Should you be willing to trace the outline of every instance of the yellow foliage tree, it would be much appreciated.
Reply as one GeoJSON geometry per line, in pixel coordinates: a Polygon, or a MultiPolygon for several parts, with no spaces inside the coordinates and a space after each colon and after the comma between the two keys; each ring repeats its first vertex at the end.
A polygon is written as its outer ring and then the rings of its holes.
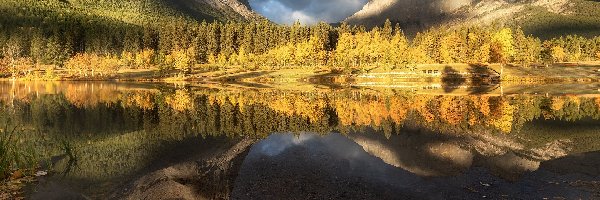
{"type": "Polygon", "coordinates": [[[447,122],[452,125],[456,125],[458,124],[465,119],[465,116],[468,110],[466,103],[467,102],[461,101],[461,98],[447,97],[442,97],[440,100],[440,105],[439,109],[440,113],[440,118],[441,118],[447,122]]]}
{"type": "Polygon", "coordinates": [[[150,49],[145,49],[145,50],[138,52],[135,57],[135,65],[139,68],[147,69],[152,67],[152,59],[154,56],[154,50],[150,49]]]}
{"type": "Polygon", "coordinates": [[[565,104],[565,103],[564,99],[560,97],[554,97],[552,98],[552,102],[551,106],[552,110],[557,111],[562,110],[565,104]]]}
{"type": "Polygon", "coordinates": [[[490,57],[491,47],[490,43],[484,43],[478,48],[474,54],[473,60],[476,61],[473,63],[477,63],[477,62],[481,63],[485,63],[490,62],[490,57]]]}
{"type": "Polygon", "coordinates": [[[505,133],[510,133],[512,130],[514,118],[514,106],[510,105],[509,101],[503,98],[498,102],[497,109],[494,111],[490,121],[491,125],[497,128],[501,131],[505,133]]]}
{"type": "Polygon", "coordinates": [[[217,62],[218,64],[223,66],[227,64],[228,58],[227,60],[227,55],[226,55],[223,53],[219,53],[218,57],[217,58],[217,62]]]}
{"type": "Polygon", "coordinates": [[[216,58],[215,55],[213,55],[212,53],[207,56],[207,60],[208,64],[217,64],[216,58]]]}
{"type": "Polygon", "coordinates": [[[405,65],[409,63],[408,54],[409,49],[409,45],[408,41],[404,35],[403,33],[398,30],[392,38],[390,43],[390,47],[388,48],[388,52],[385,53],[386,57],[386,62],[389,64],[396,66],[401,65],[405,65]]]}
{"type": "Polygon", "coordinates": [[[169,105],[170,105],[172,109],[177,111],[182,112],[190,110],[194,108],[194,99],[187,89],[180,89],[176,90],[175,94],[167,96],[164,101],[169,105]]]}
{"type": "Polygon", "coordinates": [[[439,47],[441,63],[454,63],[459,61],[460,45],[459,41],[460,39],[455,31],[451,33],[442,38],[441,43],[439,47]]]}
{"type": "Polygon", "coordinates": [[[247,55],[244,47],[241,47],[238,52],[237,58],[239,63],[243,65],[249,62],[248,55],[247,55]]]}
{"type": "Polygon", "coordinates": [[[92,68],[91,66],[92,72],[92,76],[96,76],[95,71],[97,67],[98,69],[98,73],[102,76],[106,75],[107,74],[112,74],[116,73],[119,69],[121,64],[119,59],[115,58],[117,57],[113,57],[107,56],[109,57],[100,58],[96,59],[97,63],[92,63],[92,68]]]}
{"type": "Polygon", "coordinates": [[[355,61],[351,53],[353,49],[354,49],[356,45],[356,41],[354,40],[354,36],[350,33],[343,33],[339,38],[337,47],[334,53],[334,65],[339,66],[345,67],[355,66],[355,61]]]}
{"type": "Polygon", "coordinates": [[[193,47],[186,49],[175,50],[172,50],[170,54],[166,56],[166,62],[168,63],[173,67],[178,70],[183,74],[186,74],[191,72],[193,66],[196,62],[196,60],[194,54],[195,50],[193,47]]]}
{"type": "Polygon", "coordinates": [[[135,62],[136,58],[136,57],[133,53],[125,51],[123,51],[121,55],[121,60],[122,64],[126,67],[133,68],[137,68],[137,66],[135,62]]]}
{"type": "Polygon", "coordinates": [[[515,53],[513,41],[513,37],[512,30],[508,28],[503,28],[492,36],[492,42],[490,47],[491,53],[492,61],[500,63],[504,63],[508,62],[515,53]]]}
{"type": "Polygon", "coordinates": [[[77,72],[80,76],[88,76],[88,73],[91,66],[98,63],[99,58],[96,54],[92,54],[80,53],[72,57],[66,62],[65,67],[70,73],[72,75],[74,75],[73,72],[77,72]]]}
{"type": "Polygon", "coordinates": [[[563,47],[559,46],[553,46],[551,50],[551,56],[554,62],[564,62],[567,56],[565,51],[563,47]]]}

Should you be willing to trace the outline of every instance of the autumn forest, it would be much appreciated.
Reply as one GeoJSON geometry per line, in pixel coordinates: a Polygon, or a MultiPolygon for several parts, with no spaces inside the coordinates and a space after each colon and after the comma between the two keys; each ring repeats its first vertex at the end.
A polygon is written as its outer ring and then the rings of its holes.
{"type": "Polygon", "coordinates": [[[0,30],[0,72],[5,77],[19,77],[32,75],[32,71],[41,71],[42,76],[52,79],[55,70],[62,70],[73,76],[108,77],[124,69],[159,69],[163,71],[175,70],[183,76],[193,71],[205,71],[232,68],[249,70],[302,68],[307,69],[326,68],[341,72],[363,71],[378,67],[384,69],[400,69],[414,66],[418,64],[455,63],[483,64],[488,63],[509,63],[525,67],[550,63],[590,61],[600,60],[600,37],[588,38],[572,35],[544,40],[525,33],[519,28],[494,25],[459,27],[439,27],[407,37],[398,24],[394,25],[388,20],[382,26],[369,29],[362,26],[351,26],[344,23],[338,26],[321,23],[306,27],[297,23],[290,26],[274,24],[266,20],[255,22],[197,22],[182,19],[162,26],[150,25],[145,26],[125,24],[108,20],[98,19],[90,20],[86,18],[47,14],[43,17],[31,17],[26,20],[11,17],[9,11],[0,21],[3,26],[0,30]]]}

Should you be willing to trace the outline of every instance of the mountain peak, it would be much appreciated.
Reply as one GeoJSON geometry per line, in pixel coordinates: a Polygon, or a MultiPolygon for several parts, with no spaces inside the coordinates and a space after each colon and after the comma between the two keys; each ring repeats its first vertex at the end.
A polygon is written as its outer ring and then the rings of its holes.
{"type": "Polygon", "coordinates": [[[600,32],[600,3],[596,1],[576,0],[372,0],[360,11],[344,20],[350,24],[360,24],[369,27],[382,25],[387,18],[393,22],[400,23],[404,30],[409,33],[413,33],[427,29],[433,26],[452,25],[458,25],[489,24],[495,22],[520,26],[532,33],[540,32],[559,26],[581,32],[579,25],[584,24],[595,33],[600,32]]]}

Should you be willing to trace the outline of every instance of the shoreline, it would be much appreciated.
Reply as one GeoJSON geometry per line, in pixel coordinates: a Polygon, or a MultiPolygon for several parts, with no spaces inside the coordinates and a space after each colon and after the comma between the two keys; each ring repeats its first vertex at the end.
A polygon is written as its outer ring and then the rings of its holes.
{"type": "Polygon", "coordinates": [[[177,70],[163,71],[155,69],[122,70],[110,76],[79,76],[67,75],[65,71],[48,77],[39,73],[32,74],[17,78],[3,77],[0,81],[112,81],[135,82],[203,82],[223,83],[236,82],[267,83],[296,83],[300,82],[313,83],[317,82],[335,84],[357,84],[374,82],[379,83],[413,83],[423,82],[432,83],[473,84],[494,82],[523,83],[589,83],[600,82],[600,63],[579,63],[575,65],[571,63],[564,63],[543,67],[532,67],[526,68],[510,64],[503,67],[499,64],[480,65],[464,64],[425,64],[399,69],[390,69],[382,67],[377,67],[362,71],[354,71],[350,73],[345,73],[326,67],[307,68],[293,67],[282,69],[251,70],[236,68],[204,71],[200,70],[194,70],[189,74],[182,77],[177,70]]]}

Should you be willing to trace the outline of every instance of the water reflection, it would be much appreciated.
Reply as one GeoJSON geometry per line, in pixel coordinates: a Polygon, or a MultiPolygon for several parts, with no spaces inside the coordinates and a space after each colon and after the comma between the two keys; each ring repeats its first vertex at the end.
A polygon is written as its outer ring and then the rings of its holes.
{"type": "Polygon", "coordinates": [[[575,155],[554,160],[541,162],[510,152],[499,155],[483,155],[460,145],[446,144],[449,138],[417,133],[407,133],[407,137],[393,137],[388,139],[377,133],[344,135],[333,133],[324,136],[309,134],[295,135],[291,134],[273,135],[253,146],[242,165],[231,196],[234,199],[251,199],[262,198],[285,199],[327,198],[336,199],[479,199],[483,198],[502,199],[539,199],[553,197],[572,199],[588,199],[597,197],[597,181],[600,176],[594,167],[600,160],[598,152],[575,155]],[[497,175],[511,173],[511,169],[520,175],[519,179],[502,178],[497,175]],[[277,147],[277,154],[272,154],[272,147],[277,147]]]}
{"type": "MultiPolygon", "coordinates": [[[[139,84],[108,82],[0,82],[0,122],[23,128],[22,144],[34,148],[44,167],[51,168],[54,173],[39,185],[32,186],[32,198],[68,188],[74,194],[97,198],[130,196],[142,198],[162,190],[143,181],[153,180],[173,188],[186,188],[189,197],[222,198],[259,194],[262,190],[254,188],[249,180],[265,178],[254,171],[270,162],[276,169],[313,176],[323,188],[329,183],[342,183],[330,177],[343,174],[351,188],[369,181],[356,197],[390,198],[396,189],[407,197],[421,197],[427,190],[417,191],[416,186],[442,187],[436,181],[451,185],[446,188],[448,195],[463,195],[459,180],[490,180],[505,183],[507,188],[515,187],[506,181],[524,182],[530,179],[538,180],[535,174],[544,168],[545,163],[577,154],[600,151],[600,98],[592,93],[581,95],[550,95],[535,87],[543,95],[519,94],[498,94],[484,90],[482,95],[441,95],[401,89],[382,89],[378,88],[290,90],[267,89],[245,90],[152,84],[139,84]],[[313,165],[286,161],[293,158],[318,163],[313,165]],[[313,170],[323,167],[327,167],[327,173],[313,170]],[[344,170],[355,171],[359,174],[347,174],[344,170]],[[372,191],[382,192],[372,197],[372,191]],[[158,171],[167,168],[171,171],[158,171]]],[[[578,194],[585,194],[581,188],[563,188],[578,194]]],[[[269,178],[265,185],[282,183],[269,178]]],[[[496,188],[494,195],[499,196],[502,190],[496,188]]],[[[580,180],[599,175],[591,173],[580,180]]]]}

